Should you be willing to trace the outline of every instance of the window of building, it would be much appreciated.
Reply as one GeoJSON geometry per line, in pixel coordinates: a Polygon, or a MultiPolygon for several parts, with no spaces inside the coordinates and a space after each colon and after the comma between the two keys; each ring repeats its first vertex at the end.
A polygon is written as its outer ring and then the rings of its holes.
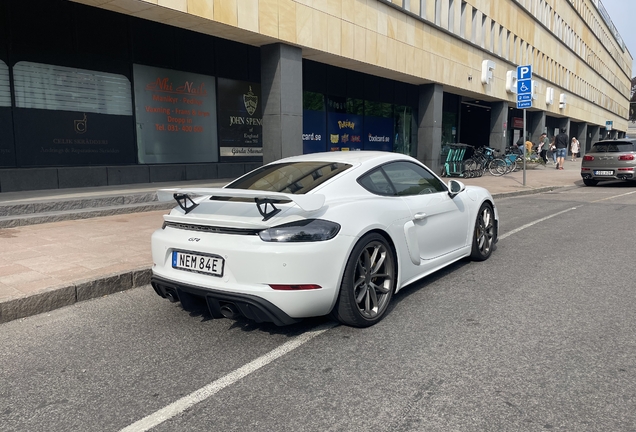
{"type": "Polygon", "coordinates": [[[8,67],[4,62],[0,60],[0,107],[10,107],[11,105],[10,83],[9,78],[9,71],[8,67]]]}
{"type": "Polygon", "coordinates": [[[466,36],[466,24],[467,16],[466,18],[467,12],[466,13],[467,7],[467,3],[466,1],[462,1],[461,5],[460,26],[460,37],[465,38],[466,36]]]}
{"type": "Polygon", "coordinates": [[[441,26],[442,5],[442,0],[435,0],[435,14],[434,21],[436,25],[441,26]]]}
{"type": "Polygon", "coordinates": [[[87,112],[105,114],[132,115],[132,103],[130,82],[125,76],[114,74],[39,63],[25,62],[18,62],[13,69],[15,90],[16,106],[20,108],[32,108],[62,111],[87,112]]]}
{"type": "Polygon", "coordinates": [[[474,8],[473,8],[472,12],[471,31],[471,37],[470,39],[472,43],[477,43],[477,37],[478,19],[477,14],[478,16],[478,10],[474,8]]]}

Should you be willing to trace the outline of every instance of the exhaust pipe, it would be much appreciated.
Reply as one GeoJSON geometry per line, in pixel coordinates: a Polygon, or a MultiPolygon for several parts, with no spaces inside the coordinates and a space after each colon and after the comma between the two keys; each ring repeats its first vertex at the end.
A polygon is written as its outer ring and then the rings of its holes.
{"type": "Polygon", "coordinates": [[[165,294],[165,298],[166,298],[172,303],[178,302],[179,301],[178,297],[175,292],[174,292],[171,290],[166,290],[165,294]]]}
{"type": "Polygon", "coordinates": [[[224,318],[234,319],[239,318],[240,314],[234,305],[230,303],[224,303],[220,308],[220,312],[224,318]]]}

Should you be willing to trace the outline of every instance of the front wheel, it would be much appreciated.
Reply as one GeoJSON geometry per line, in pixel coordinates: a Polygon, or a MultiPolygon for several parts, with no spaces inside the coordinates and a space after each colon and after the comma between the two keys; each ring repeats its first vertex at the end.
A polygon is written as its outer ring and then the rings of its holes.
{"type": "Polygon", "coordinates": [[[496,233],[494,213],[492,206],[487,203],[485,203],[481,206],[475,222],[475,226],[473,236],[471,259],[478,261],[483,261],[489,258],[493,249],[496,233]]]}
{"type": "Polygon", "coordinates": [[[493,159],[488,165],[488,169],[491,175],[496,176],[500,176],[506,173],[507,168],[506,163],[503,159],[493,159]]]}
{"type": "Polygon", "coordinates": [[[396,268],[393,251],[383,236],[376,233],[370,233],[361,238],[354,248],[347,262],[337,302],[332,312],[332,316],[343,324],[358,327],[369,327],[382,319],[395,290],[396,268]]]}

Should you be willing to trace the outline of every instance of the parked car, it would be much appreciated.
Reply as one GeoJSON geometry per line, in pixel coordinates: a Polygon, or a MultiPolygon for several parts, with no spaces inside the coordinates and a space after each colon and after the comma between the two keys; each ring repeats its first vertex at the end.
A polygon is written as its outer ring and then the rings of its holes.
{"type": "Polygon", "coordinates": [[[635,174],[636,162],[636,139],[632,138],[623,138],[621,139],[600,141],[594,144],[592,148],[583,158],[581,166],[581,174],[584,184],[588,186],[593,186],[597,185],[599,181],[610,180],[623,180],[632,181],[636,180],[635,174]]]}
{"type": "Polygon", "coordinates": [[[164,217],[165,223],[152,236],[153,277],[151,283],[157,294],[174,302],[179,301],[186,310],[203,303],[213,317],[240,318],[286,325],[304,318],[330,314],[344,324],[360,327],[373,325],[383,317],[393,294],[406,285],[465,257],[480,261],[490,257],[497,240],[498,216],[492,195],[484,188],[465,185],[453,178],[446,184],[428,168],[412,157],[395,153],[356,151],[311,154],[287,158],[261,167],[220,188],[158,190],[159,200],[176,200],[178,205],[164,217]]]}

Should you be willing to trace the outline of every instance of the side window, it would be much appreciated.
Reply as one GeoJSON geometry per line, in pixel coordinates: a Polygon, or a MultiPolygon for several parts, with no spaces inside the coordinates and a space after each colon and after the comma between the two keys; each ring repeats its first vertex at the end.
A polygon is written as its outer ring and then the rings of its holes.
{"type": "Polygon", "coordinates": [[[360,178],[359,181],[360,185],[362,186],[370,192],[380,195],[395,195],[395,191],[389,182],[388,179],[383,172],[382,169],[377,169],[360,178]]]}
{"type": "Polygon", "coordinates": [[[398,196],[405,196],[434,193],[443,192],[447,191],[446,185],[426,169],[419,165],[406,161],[389,164],[381,167],[386,174],[396,191],[398,196]]]}

